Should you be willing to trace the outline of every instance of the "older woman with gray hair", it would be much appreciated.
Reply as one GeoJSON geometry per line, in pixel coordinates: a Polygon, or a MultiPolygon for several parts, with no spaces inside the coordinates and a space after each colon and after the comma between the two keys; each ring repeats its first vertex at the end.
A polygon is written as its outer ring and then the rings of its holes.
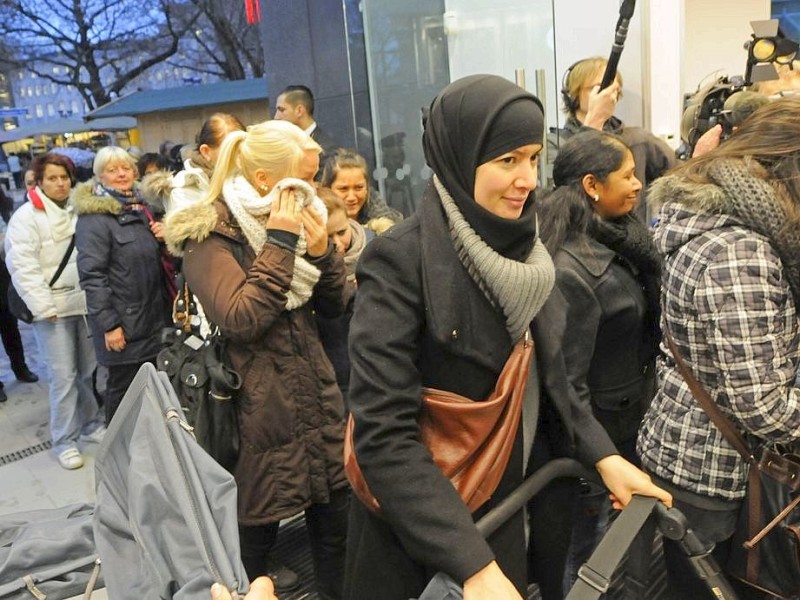
{"type": "Polygon", "coordinates": [[[127,388],[142,364],[154,360],[160,348],[161,329],[170,323],[170,300],[162,264],[162,225],[138,194],[136,161],[123,149],[118,147],[105,147],[98,152],[93,165],[94,178],[76,187],[73,193],[73,201],[77,213],[76,238],[80,284],[86,294],[88,313],[98,363],[108,368],[108,380],[105,397],[106,423],[110,422],[127,388]]]}

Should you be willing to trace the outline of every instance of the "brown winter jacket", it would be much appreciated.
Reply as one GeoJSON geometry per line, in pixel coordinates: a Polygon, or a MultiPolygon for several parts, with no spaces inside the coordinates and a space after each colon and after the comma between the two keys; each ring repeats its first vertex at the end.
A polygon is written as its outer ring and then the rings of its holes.
{"type": "Polygon", "coordinates": [[[314,503],[328,503],[330,491],[347,485],[342,465],[344,425],[342,400],[331,365],[320,342],[313,312],[332,317],[342,313],[345,270],[343,261],[330,244],[327,253],[316,260],[306,256],[322,273],[310,302],[294,311],[284,310],[293,273],[294,258],[292,252],[268,242],[256,257],[222,199],[211,205],[201,204],[175,213],[168,218],[165,237],[173,252],[184,255],[184,275],[210,321],[218,325],[227,342],[231,361],[244,380],[239,405],[241,452],[234,473],[239,489],[239,522],[245,526],[261,525],[292,516],[314,503]],[[241,267],[236,257],[244,257],[241,267]]]}

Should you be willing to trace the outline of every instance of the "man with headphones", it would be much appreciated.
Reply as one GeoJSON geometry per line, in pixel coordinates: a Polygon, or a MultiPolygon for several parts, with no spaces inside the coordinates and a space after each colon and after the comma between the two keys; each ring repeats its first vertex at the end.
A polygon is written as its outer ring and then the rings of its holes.
{"type": "Polygon", "coordinates": [[[594,57],[581,60],[570,66],[565,73],[562,82],[561,94],[565,112],[569,116],[563,129],[559,130],[559,137],[562,141],[588,127],[616,134],[630,147],[636,166],[635,175],[642,183],[644,187],[636,213],[645,223],[649,222],[650,214],[648,213],[645,192],[649,183],[677,164],[673,151],[667,143],[640,127],[628,127],[619,119],[613,115],[618,100],[622,94],[622,78],[618,71],[614,82],[601,92],[599,88],[606,67],[607,59],[602,57],[594,57]]]}

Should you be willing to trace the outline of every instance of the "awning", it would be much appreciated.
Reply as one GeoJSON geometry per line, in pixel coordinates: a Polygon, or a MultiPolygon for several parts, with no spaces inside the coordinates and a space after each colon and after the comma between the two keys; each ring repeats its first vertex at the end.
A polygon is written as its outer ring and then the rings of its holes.
{"type": "Polygon", "coordinates": [[[0,144],[21,139],[45,135],[58,135],[66,133],[74,133],[90,131],[113,131],[133,129],[138,125],[136,119],[131,117],[98,118],[88,123],[80,119],[58,119],[38,124],[27,125],[6,131],[0,131],[0,144]]]}

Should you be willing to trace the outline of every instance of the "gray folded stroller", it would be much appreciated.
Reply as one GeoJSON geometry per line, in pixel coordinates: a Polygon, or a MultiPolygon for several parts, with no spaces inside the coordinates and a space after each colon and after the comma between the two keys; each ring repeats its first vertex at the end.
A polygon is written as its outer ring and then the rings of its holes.
{"type": "Polygon", "coordinates": [[[108,596],[114,600],[169,599],[208,600],[212,583],[221,583],[236,599],[247,591],[248,580],[240,559],[237,517],[237,490],[232,475],[218,464],[194,441],[190,427],[183,420],[181,407],[167,376],[147,362],[140,370],[125,395],[100,447],[96,461],[97,496],[94,523],[95,542],[102,561],[108,596]]]}

